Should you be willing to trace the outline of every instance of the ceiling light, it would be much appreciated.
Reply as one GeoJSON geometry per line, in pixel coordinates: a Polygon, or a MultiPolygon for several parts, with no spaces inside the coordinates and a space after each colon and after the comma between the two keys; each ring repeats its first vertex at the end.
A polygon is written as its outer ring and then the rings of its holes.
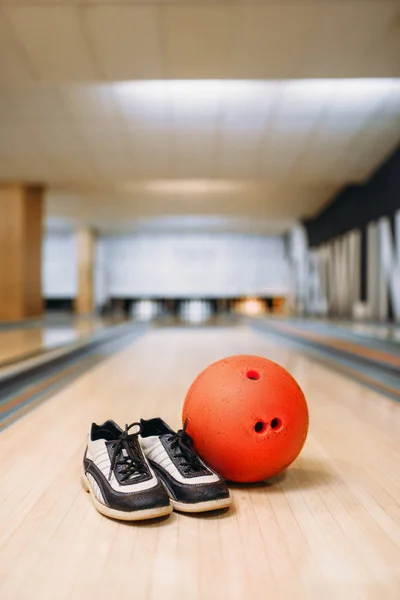
{"type": "Polygon", "coordinates": [[[241,191],[247,187],[246,183],[227,180],[195,179],[180,180],[169,179],[165,180],[143,181],[125,183],[119,188],[123,191],[132,193],[145,192],[154,194],[179,195],[188,195],[219,194],[230,194],[241,191]]]}

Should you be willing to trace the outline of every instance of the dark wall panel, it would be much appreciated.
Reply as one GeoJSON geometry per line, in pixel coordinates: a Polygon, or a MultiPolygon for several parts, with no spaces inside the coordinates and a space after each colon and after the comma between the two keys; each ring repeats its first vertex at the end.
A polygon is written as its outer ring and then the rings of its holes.
{"type": "Polygon", "coordinates": [[[360,229],[364,232],[367,224],[384,216],[392,217],[396,211],[400,209],[400,148],[398,148],[386,162],[375,173],[366,184],[359,186],[348,186],[336,196],[330,204],[317,216],[304,222],[307,231],[310,246],[315,247],[355,228],[360,229]]]}

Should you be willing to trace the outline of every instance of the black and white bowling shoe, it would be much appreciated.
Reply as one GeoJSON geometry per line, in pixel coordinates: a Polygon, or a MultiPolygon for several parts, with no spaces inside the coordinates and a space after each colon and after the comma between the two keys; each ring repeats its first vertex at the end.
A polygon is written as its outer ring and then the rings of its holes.
{"type": "Polygon", "coordinates": [[[164,487],[144,456],[138,440],[140,426],[137,422],[122,429],[113,421],[109,420],[102,425],[92,424],[83,461],[84,472],[82,478],[82,484],[85,490],[90,493],[91,499],[97,510],[105,516],[127,521],[142,520],[167,515],[173,510],[164,487]],[[136,433],[129,433],[130,429],[136,425],[136,433]]]}
{"type": "Polygon", "coordinates": [[[155,418],[148,420],[141,420],[139,441],[150,464],[161,480],[169,494],[171,503],[174,509],[184,512],[201,512],[229,507],[232,501],[229,491],[224,481],[202,461],[193,448],[192,438],[186,433],[186,423],[182,430],[175,432],[160,418],[155,418]]]}

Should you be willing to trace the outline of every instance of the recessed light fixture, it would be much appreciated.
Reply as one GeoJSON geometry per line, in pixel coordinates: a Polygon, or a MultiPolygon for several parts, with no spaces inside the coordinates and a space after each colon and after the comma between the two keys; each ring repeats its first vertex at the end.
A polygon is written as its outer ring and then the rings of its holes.
{"type": "Polygon", "coordinates": [[[253,184],[247,182],[226,180],[198,179],[167,179],[163,180],[157,179],[158,180],[126,182],[120,186],[121,191],[132,193],[147,192],[152,194],[169,195],[171,194],[180,196],[185,195],[222,194],[231,194],[239,192],[249,188],[253,184]]]}
{"type": "Polygon", "coordinates": [[[253,105],[261,103],[264,107],[280,97],[281,92],[294,100],[302,100],[310,106],[324,99],[338,98],[345,102],[362,104],[380,98],[393,91],[400,91],[400,79],[384,78],[366,78],[362,79],[309,79],[287,80],[158,80],[119,82],[111,85],[117,97],[128,109],[130,104],[144,112],[148,109],[151,114],[157,106],[162,106],[173,113],[194,111],[198,112],[220,110],[225,106],[253,105]]]}

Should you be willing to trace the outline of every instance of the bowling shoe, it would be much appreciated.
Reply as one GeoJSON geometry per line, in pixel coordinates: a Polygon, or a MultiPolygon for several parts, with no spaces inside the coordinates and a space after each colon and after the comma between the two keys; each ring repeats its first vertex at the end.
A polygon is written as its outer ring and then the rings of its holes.
{"type": "Polygon", "coordinates": [[[174,509],[184,512],[202,512],[231,506],[231,499],[229,491],[224,481],[204,463],[194,450],[192,439],[186,432],[186,423],[182,430],[175,432],[160,418],[140,421],[140,433],[139,440],[143,450],[151,466],[160,478],[169,494],[171,503],[174,509]]]}
{"type": "Polygon", "coordinates": [[[102,425],[92,424],[83,461],[84,471],[82,477],[82,484],[85,491],[89,492],[92,501],[97,510],[105,516],[127,521],[143,520],[169,514],[172,510],[168,495],[143,453],[138,440],[140,427],[138,423],[134,423],[123,430],[113,421],[109,420],[102,425]],[[136,425],[135,433],[128,432],[136,425]]]}

